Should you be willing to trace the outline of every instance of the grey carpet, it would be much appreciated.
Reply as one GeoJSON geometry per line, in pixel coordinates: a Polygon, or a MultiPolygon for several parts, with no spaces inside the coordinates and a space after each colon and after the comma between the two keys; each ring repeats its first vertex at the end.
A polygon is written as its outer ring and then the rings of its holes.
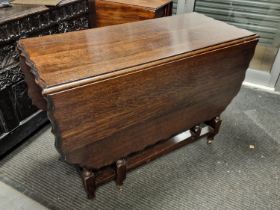
{"type": "Polygon", "coordinates": [[[117,191],[113,182],[100,187],[95,200],[87,200],[78,174],[74,168],[58,160],[59,156],[54,147],[54,139],[48,125],[0,162],[0,179],[48,207],[52,209],[164,209],[170,210],[183,209],[280,209],[280,107],[280,96],[243,88],[222,116],[223,122],[220,133],[212,145],[207,145],[204,139],[173,152],[147,165],[129,173],[122,192],[117,191]],[[254,145],[255,149],[250,149],[249,145],[254,145]]]}

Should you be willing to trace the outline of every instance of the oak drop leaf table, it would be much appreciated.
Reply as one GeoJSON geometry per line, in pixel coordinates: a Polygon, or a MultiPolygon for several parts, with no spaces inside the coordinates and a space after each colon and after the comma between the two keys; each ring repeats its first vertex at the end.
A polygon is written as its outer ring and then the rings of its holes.
{"type": "Polygon", "coordinates": [[[219,117],[240,89],[246,70],[253,55],[258,38],[254,33],[244,30],[196,13],[193,13],[156,19],[61,34],[20,40],[17,46],[21,53],[21,65],[28,87],[29,94],[37,107],[47,111],[51,121],[57,149],[65,161],[81,168],[83,182],[89,198],[93,197],[97,186],[114,179],[118,186],[122,185],[128,171],[173,150],[205,136],[210,143],[218,132],[221,122],[219,117]]]}

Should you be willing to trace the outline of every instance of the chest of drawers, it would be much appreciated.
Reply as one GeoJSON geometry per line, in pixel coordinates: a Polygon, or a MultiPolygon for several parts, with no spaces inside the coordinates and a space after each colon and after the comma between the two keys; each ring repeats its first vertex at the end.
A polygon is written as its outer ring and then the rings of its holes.
{"type": "Polygon", "coordinates": [[[91,27],[99,27],[119,24],[138,21],[149,19],[157,18],[172,15],[172,0],[89,0],[89,7],[92,12],[89,17],[91,27]]]}

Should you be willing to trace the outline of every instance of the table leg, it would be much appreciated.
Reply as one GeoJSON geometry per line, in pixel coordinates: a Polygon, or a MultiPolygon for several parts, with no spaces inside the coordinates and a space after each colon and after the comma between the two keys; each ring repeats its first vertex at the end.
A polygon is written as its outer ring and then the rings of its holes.
{"type": "Polygon", "coordinates": [[[192,138],[196,138],[200,136],[201,132],[201,128],[200,125],[195,125],[197,126],[192,127],[190,130],[192,137],[192,138]]]}
{"type": "Polygon", "coordinates": [[[122,186],[125,179],[126,178],[127,164],[125,159],[121,159],[116,162],[116,181],[115,179],[118,188],[120,189],[118,190],[122,190],[122,186]]]}
{"type": "Polygon", "coordinates": [[[221,124],[222,121],[218,115],[217,117],[216,117],[211,120],[206,122],[206,124],[212,127],[213,128],[213,132],[209,133],[207,137],[207,143],[210,144],[211,144],[214,139],[214,137],[218,134],[221,124]]]}
{"type": "Polygon", "coordinates": [[[95,179],[95,175],[92,170],[91,170],[84,168],[83,167],[82,174],[82,178],[85,190],[89,199],[90,199],[95,197],[96,185],[95,179]]]}

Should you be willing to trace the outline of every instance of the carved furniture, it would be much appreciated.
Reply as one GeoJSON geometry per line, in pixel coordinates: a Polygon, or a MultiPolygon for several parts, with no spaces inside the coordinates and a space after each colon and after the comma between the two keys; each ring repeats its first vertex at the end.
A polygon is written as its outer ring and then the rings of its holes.
{"type": "Polygon", "coordinates": [[[88,7],[86,1],[68,0],[64,0],[60,6],[49,8],[44,6],[24,5],[13,5],[13,7],[3,8],[0,9],[0,92],[0,156],[4,155],[10,149],[40,127],[47,119],[46,113],[38,110],[31,102],[27,95],[27,87],[23,80],[23,76],[19,67],[19,55],[15,48],[17,40],[24,37],[32,37],[83,29],[88,27],[88,7]]]}
{"type": "Polygon", "coordinates": [[[253,33],[204,16],[200,14],[188,14],[143,21],[37,38],[20,40],[18,46],[21,53],[21,64],[33,103],[47,112],[52,124],[57,149],[65,161],[81,168],[84,185],[89,197],[93,197],[96,187],[114,178],[118,186],[122,185],[128,171],[157,157],[196,140],[207,135],[209,144],[218,132],[221,122],[219,116],[225,109],[239,90],[259,38],[253,33]]]}
{"type": "Polygon", "coordinates": [[[89,23],[91,28],[95,27],[99,27],[119,24],[131,22],[168,16],[172,15],[172,0],[89,0],[89,7],[91,12],[89,14],[89,23]]]}

